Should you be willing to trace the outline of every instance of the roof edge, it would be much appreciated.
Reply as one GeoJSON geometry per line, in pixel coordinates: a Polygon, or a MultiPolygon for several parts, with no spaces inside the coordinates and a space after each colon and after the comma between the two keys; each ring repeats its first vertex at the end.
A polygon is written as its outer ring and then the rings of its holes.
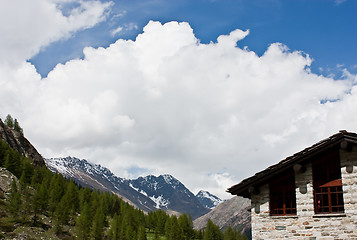
{"type": "Polygon", "coordinates": [[[277,174],[287,170],[295,164],[304,162],[308,161],[311,157],[337,145],[344,141],[357,145],[357,133],[347,132],[346,130],[342,130],[337,133],[311,146],[306,148],[299,152],[282,160],[276,164],[269,167],[259,172],[254,175],[243,180],[239,183],[228,188],[226,192],[243,197],[250,198],[252,193],[257,186],[260,186],[267,181],[277,175],[277,174]]]}

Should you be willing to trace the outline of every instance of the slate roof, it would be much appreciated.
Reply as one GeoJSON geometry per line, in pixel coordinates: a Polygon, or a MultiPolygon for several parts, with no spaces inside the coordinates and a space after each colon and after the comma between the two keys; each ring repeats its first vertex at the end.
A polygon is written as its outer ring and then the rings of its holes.
{"type": "Polygon", "coordinates": [[[341,145],[342,142],[344,142],[344,147],[347,147],[346,143],[351,144],[357,144],[357,134],[349,132],[343,130],[338,133],[331,136],[291,156],[290,156],[276,164],[269,167],[264,170],[259,172],[252,176],[243,180],[239,183],[229,188],[227,191],[233,195],[237,195],[245,197],[250,198],[251,195],[249,191],[249,187],[258,187],[266,183],[273,177],[282,172],[292,168],[295,164],[300,163],[300,164],[310,160],[314,156],[332,147],[341,145]]]}

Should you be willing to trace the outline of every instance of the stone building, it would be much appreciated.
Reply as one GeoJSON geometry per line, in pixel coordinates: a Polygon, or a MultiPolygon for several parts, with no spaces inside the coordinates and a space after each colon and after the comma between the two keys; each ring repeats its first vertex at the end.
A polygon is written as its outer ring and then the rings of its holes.
{"type": "Polygon", "coordinates": [[[254,175],[231,187],[227,191],[234,195],[238,195],[251,199],[252,239],[357,239],[357,134],[344,131],[340,132],[305,149],[254,175]]]}

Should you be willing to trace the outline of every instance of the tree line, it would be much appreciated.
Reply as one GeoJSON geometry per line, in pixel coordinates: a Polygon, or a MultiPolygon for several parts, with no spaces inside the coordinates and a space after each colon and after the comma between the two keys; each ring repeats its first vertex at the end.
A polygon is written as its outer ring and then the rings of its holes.
{"type": "MultiPolygon", "coordinates": [[[[0,222],[10,222],[12,226],[19,225],[41,227],[45,230],[51,229],[59,236],[66,236],[72,239],[91,239],[98,240],[102,239],[139,240],[153,239],[158,240],[188,240],[192,239],[215,240],[232,240],[247,239],[244,235],[230,227],[223,232],[209,219],[205,230],[198,231],[193,228],[191,216],[183,214],[178,217],[174,215],[170,216],[161,210],[145,213],[123,201],[116,195],[108,192],[102,192],[78,186],[74,181],[66,179],[59,173],[52,173],[48,168],[32,165],[31,160],[23,156],[15,150],[9,147],[5,141],[0,140],[0,166],[12,172],[19,180],[12,182],[11,191],[5,202],[0,202],[0,209],[4,206],[7,210],[5,216],[0,216],[0,222]],[[51,219],[49,224],[42,219],[51,219]]],[[[0,230],[4,227],[0,223],[0,230]]]]}

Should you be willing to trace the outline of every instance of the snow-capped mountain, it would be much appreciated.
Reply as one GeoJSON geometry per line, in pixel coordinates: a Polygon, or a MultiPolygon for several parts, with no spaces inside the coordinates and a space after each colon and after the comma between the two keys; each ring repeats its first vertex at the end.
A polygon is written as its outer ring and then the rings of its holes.
{"type": "Polygon", "coordinates": [[[156,210],[154,202],[128,185],[127,180],[116,176],[108,169],[96,164],[92,164],[85,160],[72,157],[68,157],[64,158],[57,158],[45,159],[46,165],[52,171],[61,173],[65,177],[73,180],[82,186],[103,191],[109,191],[115,193],[124,200],[146,212],[156,210]]]}
{"type": "Polygon", "coordinates": [[[126,179],[115,176],[110,170],[100,165],[90,163],[85,160],[72,157],[58,158],[45,159],[47,167],[52,171],[61,173],[64,177],[72,179],[80,185],[103,191],[109,191],[118,195],[124,200],[146,212],[161,209],[170,213],[186,213],[191,215],[194,219],[207,213],[210,209],[203,206],[193,193],[188,190],[179,180],[170,175],[161,175],[157,177],[151,175],[131,180],[126,179]]]}
{"type": "Polygon", "coordinates": [[[207,191],[201,190],[201,192],[200,190],[196,196],[196,197],[204,207],[211,209],[215,208],[217,206],[224,201],[220,199],[220,198],[212,194],[207,191]]]}
{"type": "Polygon", "coordinates": [[[195,196],[192,192],[191,192],[178,180],[172,176],[167,174],[165,175],[161,175],[157,177],[152,175],[144,177],[140,177],[134,180],[128,180],[130,186],[131,186],[139,192],[147,196],[156,203],[156,207],[165,210],[174,210],[178,212],[185,212],[191,214],[192,218],[196,218],[208,212],[210,210],[203,206],[195,196]]]}

